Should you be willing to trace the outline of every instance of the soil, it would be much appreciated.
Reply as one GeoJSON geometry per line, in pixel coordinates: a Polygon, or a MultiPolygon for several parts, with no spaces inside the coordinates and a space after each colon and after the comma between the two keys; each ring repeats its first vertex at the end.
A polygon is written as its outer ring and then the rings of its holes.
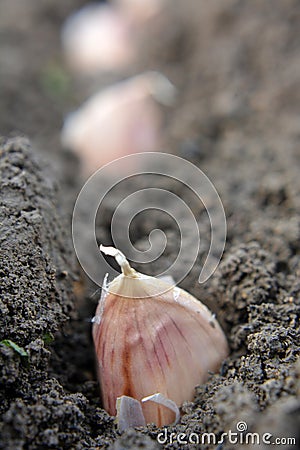
{"type": "MultiPolygon", "coordinates": [[[[203,285],[198,284],[199,266],[207,249],[203,248],[198,261],[180,285],[215,311],[228,339],[231,351],[218,374],[211,374],[207,383],[196,388],[194,401],[184,405],[180,424],[166,428],[167,439],[161,446],[156,439],[162,431],[151,425],[119,434],[113,419],[101,407],[91,335],[91,322],[99,296],[98,288],[84,277],[76,260],[71,239],[71,215],[75,199],[83,183],[79,175],[79,161],[60,147],[59,135],[64,115],[76,107],[94,90],[117,78],[116,74],[83,81],[71,75],[63,63],[59,38],[60,27],[70,12],[86,2],[50,0],[19,2],[15,0],[0,0],[0,29],[0,133],[7,138],[0,139],[0,262],[0,283],[1,303],[0,332],[1,382],[0,386],[1,434],[0,448],[8,450],[25,449],[100,449],[213,448],[226,449],[246,447],[245,441],[203,444],[171,442],[171,433],[186,433],[188,437],[213,432],[220,439],[223,432],[236,431],[238,422],[245,421],[249,431],[276,437],[295,438],[299,446],[300,401],[299,328],[300,298],[300,185],[299,180],[300,146],[300,6],[298,0],[209,1],[201,0],[176,1],[167,11],[167,20],[160,24],[161,40],[146,27],[141,36],[141,54],[138,63],[118,78],[149,69],[161,70],[178,88],[177,104],[166,112],[163,150],[190,160],[213,181],[223,202],[227,220],[227,242],[222,260],[213,276],[203,285]]],[[[141,249],[147,245],[149,231],[157,227],[166,230],[171,242],[157,264],[135,264],[136,269],[152,274],[159,272],[178,251],[179,234],[168,217],[153,213],[148,217],[136,216],[132,239],[141,249]]],[[[110,244],[110,227],[117,191],[105,204],[103,212],[98,215],[96,232],[99,242],[110,244]]],[[[148,185],[161,186],[162,180],[133,180],[121,188],[123,196],[148,185]]],[[[195,199],[171,180],[163,180],[163,187],[183,197],[196,210],[195,199]]],[[[199,213],[201,233],[209,232],[209,222],[199,213]]],[[[275,448],[297,448],[296,444],[283,443],[275,448]]],[[[262,441],[259,448],[269,448],[262,441]]]]}

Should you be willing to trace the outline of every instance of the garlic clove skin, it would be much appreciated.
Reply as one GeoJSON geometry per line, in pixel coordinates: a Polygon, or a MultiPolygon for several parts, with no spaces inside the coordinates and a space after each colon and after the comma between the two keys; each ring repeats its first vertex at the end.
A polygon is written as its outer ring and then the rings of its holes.
{"type": "MultiPolygon", "coordinates": [[[[113,280],[106,288],[106,292],[97,308],[95,321],[93,327],[93,335],[98,363],[98,371],[104,408],[112,415],[116,415],[116,399],[124,395],[139,400],[158,393],[171,400],[179,407],[186,401],[193,401],[195,385],[207,381],[209,372],[218,370],[228,353],[227,341],[223,332],[211,312],[199,301],[180,288],[171,286],[164,281],[138,273],[130,267],[123,254],[115,250],[119,256],[118,262],[124,272],[113,280]]],[[[154,423],[158,426],[170,424],[175,420],[175,413],[165,406],[150,401],[141,403],[146,423],[154,423]]],[[[105,247],[101,247],[102,251],[111,255],[114,249],[106,251],[105,247]]]]}
{"type": "Polygon", "coordinates": [[[166,407],[170,410],[174,412],[175,416],[174,425],[178,423],[180,419],[180,411],[178,407],[175,402],[167,398],[162,394],[161,393],[158,393],[151,395],[142,399],[142,403],[147,402],[153,402],[162,405],[166,407]]]}
{"type": "Polygon", "coordinates": [[[132,397],[124,396],[117,398],[116,405],[117,413],[116,417],[116,421],[119,431],[123,432],[128,428],[145,426],[146,424],[144,415],[142,409],[141,403],[149,402],[154,402],[165,406],[169,409],[173,411],[175,415],[174,425],[178,423],[180,418],[180,411],[176,403],[169,399],[168,399],[160,393],[157,393],[150,396],[143,398],[140,402],[132,397]]]}
{"type": "Polygon", "coordinates": [[[128,428],[137,427],[146,425],[144,416],[142,410],[141,403],[137,400],[127,396],[123,396],[118,398],[116,402],[117,416],[117,423],[119,431],[123,432],[128,428]]]}

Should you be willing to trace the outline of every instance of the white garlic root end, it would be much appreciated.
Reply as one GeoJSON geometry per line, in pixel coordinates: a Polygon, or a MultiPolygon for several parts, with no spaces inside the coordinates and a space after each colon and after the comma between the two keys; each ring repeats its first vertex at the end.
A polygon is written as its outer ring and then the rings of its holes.
{"type": "Polygon", "coordinates": [[[117,414],[116,419],[117,425],[120,432],[122,432],[131,427],[136,427],[145,426],[146,424],[141,405],[139,401],[131,397],[127,396],[122,396],[117,398],[116,403],[117,414]]]}
{"type": "Polygon", "coordinates": [[[122,273],[126,276],[135,277],[136,272],[135,271],[130,265],[125,256],[121,251],[115,248],[110,246],[106,247],[101,244],[99,248],[101,252],[102,252],[107,255],[110,256],[114,257],[116,261],[119,265],[121,267],[122,273]]]}
{"type": "Polygon", "coordinates": [[[164,406],[168,408],[174,412],[175,416],[174,425],[178,423],[180,419],[180,411],[178,407],[175,402],[161,394],[162,393],[157,393],[146,397],[141,400],[143,403],[149,401],[151,401],[164,406]]]}

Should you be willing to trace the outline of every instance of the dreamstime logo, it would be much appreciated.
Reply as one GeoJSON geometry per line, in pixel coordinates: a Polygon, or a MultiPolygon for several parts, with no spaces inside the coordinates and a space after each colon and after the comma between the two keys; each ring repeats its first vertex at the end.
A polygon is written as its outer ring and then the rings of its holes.
{"type": "Polygon", "coordinates": [[[168,244],[167,231],[158,226],[150,231],[148,237],[148,249],[138,249],[132,241],[130,232],[134,227],[134,222],[139,214],[155,212],[168,215],[177,227],[180,244],[176,256],[157,276],[176,274],[176,284],[181,282],[194,266],[201,250],[205,249],[205,259],[199,270],[198,281],[202,284],[212,275],[219,263],[224,249],[226,238],[226,219],[223,206],[215,187],[204,173],[189,161],[171,154],[150,152],[129,155],[114,161],[101,168],[90,177],[81,190],[77,198],[73,213],[72,230],[74,247],[79,261],[86,274],[98,285],[102,286],[103,272],[107,272],[113,276],[119,275],[107,262],[99,250],[99,243],[108,244],[107,242],[97,242],[96,233],[96,217],[101,214],[101,209],[106,200],[115,191],[120,195],[112,197],[113,210],[110,225],[110,234],[114,247],[119,249],[134,263],[150,263],[158,260],[163,254],[168,244]],[[199,211],[205,211],[209,221],[209,235],[200,236],[199,221],[199,211]],[[189,191],[197,205],[192,207],[182,195],[177,193],[183,189],[189,191]],[[177,187],[173,193],[170,186],[174,186],[174,182],[177,187]],[[127,189],[128,182],[132,188],[127,189]]]}
{"type": "Polygon", "coordinates": [[[296,445],[296,437],[276,437],[268,432],[261,434],[254,432],[248,432],[248,424],[244,421],[239,421],[236,425],[236,431],[229,430],[219,435],[212,432],[205,432],[201,434],[192,432],[188,433],[179,433],[169,432],[167,428],[163,428],[165,430],[157,435],[157,440],[159,444],[172,444],[176,443],[180,445],[221,445],[227,442],[233,445],[237,444],[240,445],[262,445],[260,444],[269,445],[296,445]]]}

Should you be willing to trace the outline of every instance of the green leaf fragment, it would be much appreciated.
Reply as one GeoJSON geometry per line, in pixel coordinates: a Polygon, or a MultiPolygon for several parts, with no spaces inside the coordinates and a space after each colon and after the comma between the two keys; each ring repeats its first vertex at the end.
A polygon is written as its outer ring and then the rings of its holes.
{"type": "Polygon", "coordinates": [[[11,348],[22,356],[24,357],[28,357],[28,353],[21,347],[12,341],[8,339],[6,339],[1,341],[0,340],[0,344],[4,344],[6,346],[11,348]]]}
{"type": "Polygon", "coordinates": [[[52,343],[54,341],[54,337],[53,337],[52,333],[48,332],[44,334],[42,338],[45,343],[48,344],[52,343]]]}

